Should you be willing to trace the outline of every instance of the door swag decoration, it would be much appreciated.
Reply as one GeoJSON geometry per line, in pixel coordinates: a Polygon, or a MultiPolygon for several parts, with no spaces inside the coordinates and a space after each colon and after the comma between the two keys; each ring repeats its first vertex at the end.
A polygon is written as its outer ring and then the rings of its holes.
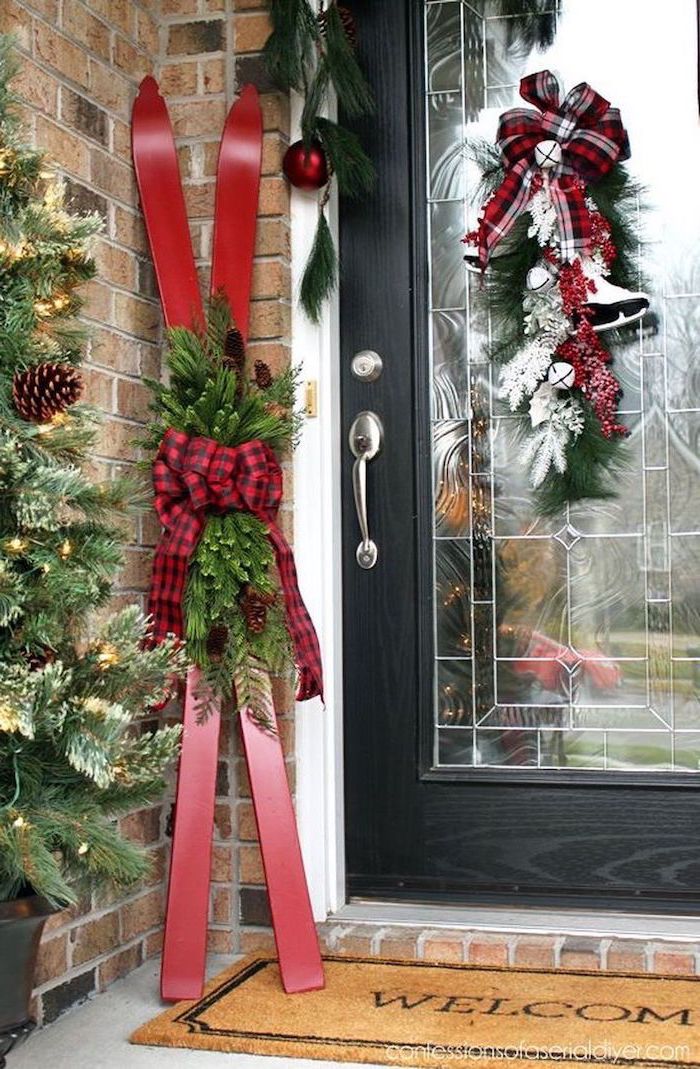
{"type": "Polygon", "coordinates": [[[557,78],[548,70],[522,78],[519,94],[538,110],[516,107],[500,116],[496,149],[485,145],[477,149],[488,199],[484,203],[476,230],[466,235],[468,270],[488,273],[490,306],[497,324],[498,341],[491,354],[500,367],[499,384],[512,412],[520,413],[528,429],[523,458],[529,466],[537,511],[546,516],[579,499],[613,497],[612,473],[624,460],[620,445],[628,432],[616,413],[622,389],[610,366],[612,357],[599,336],[637,323],[650,308],[647,295],[636,288],[633,258],[638,242],[635,229],[639,189],[621,164],[631,153],[619,110],[583,82],[562,98],[557,78]]]}
{"type": "Polygon", "coordinates": [[[309,192],[322,190],[316,234],[301,282],[300,302],[308,317],[315,323],[319,320],[323,304],[334,289],[337,279],[337,254],[325,214],[334,178],[341,196],[360,200],[371,193],[375,182],[374,168],[357,135],[345,126],[322,116],[334,91],[340,112],[350,120],[372,115],[375,109],[373,96],[356,57],[357,29],[352,12],[345,6],[332,0],[317,13],[309,0],[272,0],[270,10],[273,30],[265,46],[265,59],[271,77],[282,91],[296,90],[305,97],[301,125],[302,138],[289,147],[283,161],[283,171],[292,185],[309,192]]]}
{"type": "Polygon", "coordinates": [[[283,985],[288,992],[323,987],[323,972],[271,693],[270,673],[279,671],[291,650],[298,670],[298,700],[323,694],[320,655],[315,630],[299,593],[292,552],[276,523],[282,492],[282,472],[275,452],[290,446],[298,425],[293,410],[294,377],[289,371],[275,377],[261,360],[250,375],[246,369],[246,347],[262,152],[262,117],[256,89],[246,86],[226,117],[217,169],[210,312],[205,316],[194,260],[173,134],[166,106],[153,77],[143,80],[133,110],[133,154],[142,207],[169,335],[169,384],[152,383],[156,418],[148,440],[156,452],[153,469],[156,509],[164,529],[155,556],[150,599],[154,639],[181,637],[195,666],[188,674],[160,989],[165,999],[197,998],[201,993],[205,966],[210,865],[221,699],[235,691],[265,871],[283,985]]]}

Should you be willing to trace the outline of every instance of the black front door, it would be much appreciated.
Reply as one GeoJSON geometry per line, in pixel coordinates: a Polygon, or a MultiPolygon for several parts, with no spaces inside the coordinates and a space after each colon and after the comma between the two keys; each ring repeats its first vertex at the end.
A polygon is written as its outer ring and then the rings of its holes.
{"type": "Polygon", "coordinates": [[[500,17],[504,6],[485,0],[355,0],[361,58],[376,93],[378,114],[359,131],[380,175],[374,199],[342,210],[341,222],[341,305],[343,433],[346,843],[349,896],[461,902],[578,904],[695,911],[700,895],[700,709],[697,686],[700,670],[697,489],[700,380],[694,355],[700,338],[700,213],[691,198],[680,203],[659,152],[659,124],[646,121],[651,104],[649,70],[663,81],[680,176],[699,153],[693,41],[695,3],[679,0],[671,16],[643,14],[634,0],[607,5],[610,37],[620,42],[634,23],[634,48],[606,48],[591,17],[588,44],[582,15],[600,0],[566,1],[549,51],[539,52],[532,20],[500,17]],[[493,138],[498,113],[516,102],[520,76],[550,66],[558,67],[568,85],[586,79],[621,107],[631,135],[635,162],[652,193],[648,258],[655,318],[617,351],[632,458],[617,501],[572,509],[547,522],[535,517],[508,418],[499,402],[483,344],[489,330],[487,293],[464,272],[460,239],[473,215],[468,143],[477,133],[493,138]],[[348,431],[358,412],[374,411],[385,429],[382,450],[367,466],[369,529],[379,551],[374,568],[360,568],[348,431]],[[351,373],[352,356],[370,349],[382,355],[383,372],[371,383],[351,373]]]}

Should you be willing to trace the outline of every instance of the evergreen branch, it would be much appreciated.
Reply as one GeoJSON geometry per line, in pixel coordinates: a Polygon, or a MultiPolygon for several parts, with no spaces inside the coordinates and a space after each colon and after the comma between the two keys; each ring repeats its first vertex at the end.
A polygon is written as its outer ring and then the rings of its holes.
{"type": "Polygon", "coordinates": [[[316,121],[316,133],[326,152],[330,162],[332,171],[336,178],[340,194],[352,199],[364,198],[371,194],[375,186],[376,176],[374,166],[362,147],[360,140],[355,133],[327,119],[319,117],[316,121]]]}
{"type": "Polygon", "coordinates": [[[325,56],[330,77],[336,91],[340,108],[350,119],[374,114],[376,107],[373,95],[363,73],[360,68],[353,48],[346,33],[337,5],[331,2],[326,10],[325,31],[325,56]]]}
{"type": "Polygon", "coordinates": [[[313,245],[303,274],[300,291],[300,298],[303,308],[312,322],[319,322],[324,302],[334,289],[337,278],[337,256],[332,236],[322,207],[319,211],[317,227],[313,245]]]}

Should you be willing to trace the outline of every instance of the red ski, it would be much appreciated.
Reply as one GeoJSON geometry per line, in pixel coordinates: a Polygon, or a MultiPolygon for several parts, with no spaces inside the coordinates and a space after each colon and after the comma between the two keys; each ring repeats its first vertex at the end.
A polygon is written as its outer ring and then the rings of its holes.
{"type": "MultiPolygon", "coordinates": [[[[220,710],[215,702],[205,723],[198,723],[195,697],[201,674],[195,669],[188,674],[182,751],[180,761],[160,989],[164,1000],[200,997],[204,980],[211,852],[220,710]]],[[[241,723],[283,983],[288,992],[323,987],[323,970],[279,736],[262,730],[243,709],[241,723]]],[[[171,124],[165,103],[153,78],[143,80],[133,111],[133,152],[140,195],[167,325],[195,326],[204,321],[171,124]]],[[[247,342],[262,146],[262,121],[256,89],[248,85],[229,112],[221,144],[218,168],[211,292],[225,291],[237,326],[247,342]]]]}
{"type": "MultiPolygon", "coordinates": [[[[307,886],[296,823],[279,734],[264,731],[245,710],[240,710],[240,721],[277,948],[282,984],[288,993],[324,987],[323,967],[307,886]]],[[[225,124],[218,157],[211,290],[213,295],[224,289],[236,324],[247,344],[261,166],[263,129],[257,89],[247,85],[230,111],[225,124]]]]}

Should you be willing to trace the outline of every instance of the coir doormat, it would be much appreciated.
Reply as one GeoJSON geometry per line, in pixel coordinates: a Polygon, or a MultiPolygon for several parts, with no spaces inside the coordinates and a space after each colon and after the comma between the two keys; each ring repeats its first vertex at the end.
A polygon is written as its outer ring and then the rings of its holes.
{"type": "Polygon", "coordinates": [[[618,1066],[700,1066],[700,983],[679,977],[468,966],[326,956],[326,989],[292,996],[283,993],[275,958],[261,957],[243,960],[211,982],[199,1001],[179,1003],[137,1030],[131,1038],[132,1043],[243,1053],[410,1066],[450,1065],[458,1069],[476,1064],[590,1062],[618,1066]]]}

